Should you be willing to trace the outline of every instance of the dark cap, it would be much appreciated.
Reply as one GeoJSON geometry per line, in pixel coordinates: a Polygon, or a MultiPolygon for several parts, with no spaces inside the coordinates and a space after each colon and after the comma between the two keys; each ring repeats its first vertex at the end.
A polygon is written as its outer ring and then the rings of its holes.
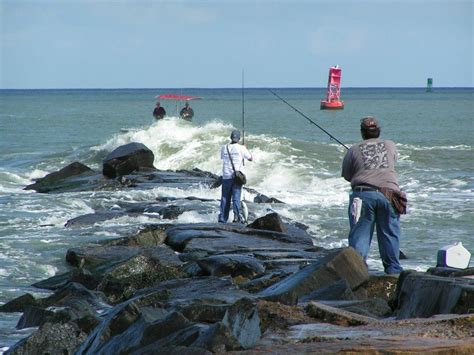
{"type": "Polygon", "coordinates": [[[231,133],[230,139],[231,137],[232,142],[237,142],[239,141],[241,136],[240,135],[240,131],[238,130],[233,130],[231,133]]]}
{"type": "Polygon", "coordinates": [[[361,119],[361,129],[370,130],[380,128],[380,126],[376,118],[372,116],[368,116],[361,119]]]}

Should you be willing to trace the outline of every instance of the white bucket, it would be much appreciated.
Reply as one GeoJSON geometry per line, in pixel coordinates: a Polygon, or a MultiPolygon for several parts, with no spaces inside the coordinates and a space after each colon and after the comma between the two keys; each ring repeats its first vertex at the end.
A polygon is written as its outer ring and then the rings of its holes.
{"type": "Polygon", "coordinates": [[[437,267],[449,267],[453,268],[464,269],[468,267],[470,262],[471,254],[462,244],[463,243],[459,242],[452,245],[448,245],[438,250],[437,259],[437,267]]]}

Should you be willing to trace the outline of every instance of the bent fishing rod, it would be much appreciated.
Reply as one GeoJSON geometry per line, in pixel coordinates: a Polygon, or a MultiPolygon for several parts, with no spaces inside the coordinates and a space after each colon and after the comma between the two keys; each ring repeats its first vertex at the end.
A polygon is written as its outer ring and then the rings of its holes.
{"type": "Polygon", "coordinates": [[[273,91],[270,89],[268,89],[271,93],[290,107],[302,116],[308,120],[308,121],[316,126],[325,133],[332,139],[339,143],[341,145],[348,150],[349,150],[349,148],[326,130],[320,126],[306,115],[289,103],[273,91]]]}

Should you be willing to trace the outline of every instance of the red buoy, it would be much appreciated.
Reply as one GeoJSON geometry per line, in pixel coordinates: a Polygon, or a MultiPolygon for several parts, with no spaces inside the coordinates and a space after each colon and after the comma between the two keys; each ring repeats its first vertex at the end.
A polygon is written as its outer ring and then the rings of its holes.
{"type": "Polygon", "coordinates": [[[344,109],[344,102],[340,100],[340,92],[341,74],[342,70],[336,64],[336,66],[329,68],[329,74],[327,90],[327,95],[326,100],[322,100],[320,108],[321,110],[326,109],[344,109]]]}

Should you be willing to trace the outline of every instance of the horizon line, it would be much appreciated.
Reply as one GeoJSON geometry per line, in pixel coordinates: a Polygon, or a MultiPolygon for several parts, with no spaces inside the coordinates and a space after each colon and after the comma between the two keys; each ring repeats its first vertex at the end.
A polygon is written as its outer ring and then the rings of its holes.
{"type": "MultiPolygon", "coordinates": [[[[0,91],[16,91],[39,90],[211,90],[222,89],[220,90],[235,89],[242,90],[242,87],[168,87],[92,87],[65,87],[61,88],[0,88],[0,91]]],[[[342,88],[343,90],[348,89],[426,89],[426,86],[360,86],[350,86],[342,88]]],[[[245,87],[245,89],[319,89],[327,89],[327,87],[297,86],[292,87],[282,86],[281,87],[275,86],[256,86],[254,87],[245,87]]],[[[441,86],[437,87],[431,87],[432,91],[439,89],[474,89],[474,86],[441,86]]]]}

